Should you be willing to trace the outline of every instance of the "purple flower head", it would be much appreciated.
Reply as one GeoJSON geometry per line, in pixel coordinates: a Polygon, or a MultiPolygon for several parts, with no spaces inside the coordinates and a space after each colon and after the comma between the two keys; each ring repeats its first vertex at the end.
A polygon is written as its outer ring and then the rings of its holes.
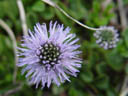
{"type": "Polygon", "coordinates": [[[119,37],[118,39],[119,35],[116,29],[112,26],[102,26],[98,29],[100,30],[97,30],[94,34],[95,39],[96,37],[96,43],[100,45],[102,47],[107,50],[107,49],[111,48],[115,48],[117,45],[118,40],[119,42],[119,37]]]}
{"type": "Polygon", "coordinates": [[[20,59],[19,58],[19,63],[16,65],[20,67],[24,66],[23,71],[22,69],[22,74],[27,71],[26,78],[27,78],[29,83],[32,84],[36,84],[36,89],[41,82],[42,88],[46,86],[44,85],[47,84],[47,87],[50,87],[51,83],[55,83],[58,87],[62,82],[63,84],[65,80],[70,81],[69,79],[69,75],[76,76],[76,73],[80,71],[75,68],[77,68],[81,67],[81,62],[82,62],[78,55],[82,52],[77,50],[77,49],[81,46],[75,43],[80,39],[77,39],[75,34],[70,33],[70,28],[66,28],[65,30],[63,25],[56,24],[58,23],[56,21],[53,25],[51,21],[50,24],[49,29],[48,31],[45,24],[40,25],[38,22],[34,28],[34,32],[29,31],[30,36],[24,36],[23,42],[21,45],[22,47],[17,49],[19,49],[18,55],[20,59]]]}

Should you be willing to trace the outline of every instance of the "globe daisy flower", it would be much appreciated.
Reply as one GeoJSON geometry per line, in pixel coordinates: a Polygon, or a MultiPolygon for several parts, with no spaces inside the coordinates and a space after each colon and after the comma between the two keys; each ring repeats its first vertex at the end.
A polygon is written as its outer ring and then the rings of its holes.
{"type": "Polygon", "coordinates": [[[54,23],[50,22],[49,30],[48,31],[45,23],[41,25],[38,22],[34,28],[34,32],[33,32],[29,30],[29,36],[24,36],[22,41],[24,41],[18,49],[19,62],[16,66],[23,67],[22,72],[23,75],[26,71],[26,77],[28,80],[29,84],[36,84],[36,89],[40,83],[42,86],[42,88],[45,87],[46,84],[48,88],[49,86],[50,88],[51,83],[55,83],[58,86],[65,81],[70,81],[69,77],[72,76],[77,76],[77,72],[80,70],[76,69],[81,67],[81,59],[79,58],[79,54],[82,52],[77,49],[81,46],[75,43],[80,39],[76,38],[76,35],[72,33],[70,33],[70,29],[68,26],[65,30],[63,25],[57,24],[57,22],[54,23]]]}
{"type": "Polygon", "coordinates": [[[118,36],[120,35],[118,34],[116,29],[113,29],[115,28],[111,26],[105,27],[107,26],[102,26],[98,29],[100,30],[97,30],[94,34],[95,39],[96,37],[96,43],[98,44],[105,49],[107,49],[116,47],[117,43],[119,40],[118,36]]]}

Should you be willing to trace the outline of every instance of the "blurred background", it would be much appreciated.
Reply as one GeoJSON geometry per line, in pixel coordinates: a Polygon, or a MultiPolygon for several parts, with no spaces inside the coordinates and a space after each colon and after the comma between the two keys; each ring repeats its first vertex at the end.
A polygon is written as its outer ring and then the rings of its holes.
{"type": "Polygon", "coordinates": [[[118,43],[117,47],[113,49],[105,50],[101,48],[95,43],[95,39],[93,36],[94,31],[88,30],[75,23],[69,19],[56,9],[44,3],[40,0],[0,0],[0,96],[128,96],[128,54],[128,28],[127,30],[128,22],[128,0],[52,0],[55,2],[70,15],[81,22],[89,26],[94,27],[105,26],[103,25],[113,26],[117,29],[120,35],[120,40],[118,43]],[[27,28],[33,30],[33,26],[38,22],[43,23],[45,22],[48,25],[51,20],[53,21],[57,21],[60,23],[64,23],[65,27],[69,26],[72,29],[71,32],[76,33],[80,39],[81,49],[83,52],[80,57],[83,58],[82,68],[81,68],[77,78],[71,76],[71,82],[66,82],[59,87],[53,84],[49,89],[47,88],[41,89],[40,87],[36,89],[34,85],[30,86],[26,83],[25,75],[21,75],[21,68],[17,68],[15,65],[17,59],[15,56],[15,45],[19,46],[23,35],[26,32],[27,28]],[[24,13],[25,10],[25,15],[24,13]],[[26,17],[26,22],[25,20],[26,17]]]}

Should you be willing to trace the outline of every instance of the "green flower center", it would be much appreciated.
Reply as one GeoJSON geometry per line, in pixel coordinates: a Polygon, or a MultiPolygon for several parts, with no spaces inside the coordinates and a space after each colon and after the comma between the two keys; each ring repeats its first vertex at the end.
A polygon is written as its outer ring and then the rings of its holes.
{"type": "Polygon", "coordinates": [[[110,30],[102,30],[101,32],[101,36],[103,41],[111,42],[112,41],[114,37],[114,33],[110,30]]]}

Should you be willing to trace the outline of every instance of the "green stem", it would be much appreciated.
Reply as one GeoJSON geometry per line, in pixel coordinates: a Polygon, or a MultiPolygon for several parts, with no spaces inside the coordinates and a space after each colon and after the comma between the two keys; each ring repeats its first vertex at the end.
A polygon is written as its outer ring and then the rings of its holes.
{"type": "Polygon", "coordinates": [[[99,30],[99,28],[96,28],[90,27],[80,22],[72,17],[61,8],[56,4],[50,0],[41,0],[44,2],[55,8],[56,8],[61,12],[67,17],[72,20],[78,24],[83,27],[94,31],[99,30]]]}

